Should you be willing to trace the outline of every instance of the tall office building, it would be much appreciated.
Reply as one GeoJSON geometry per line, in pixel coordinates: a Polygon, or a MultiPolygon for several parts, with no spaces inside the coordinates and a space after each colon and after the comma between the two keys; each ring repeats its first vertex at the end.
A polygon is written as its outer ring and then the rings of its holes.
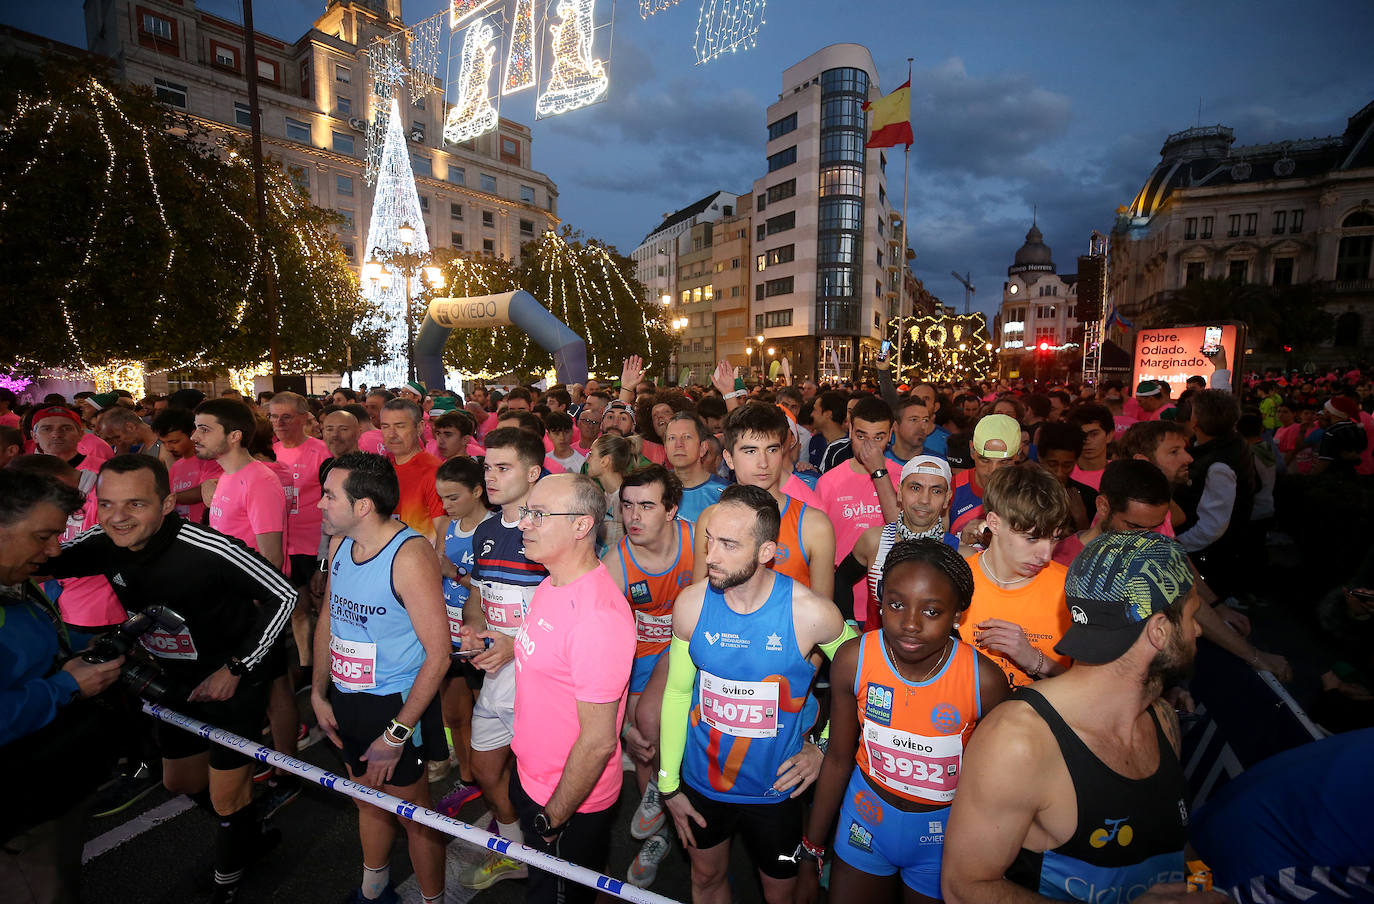
{"type": "Polygon", "coordinates": [[[766,174],[754,182],[753,334],[764,336],[763,346],[789,359],[795,376],[832,376],[852,377],[876,355],[887,321],[896,314],[900,283],[887,268],[899,251],[886,184],[887,151],[865,149],[867,118],[863,103],[880,96],[875,64],[867,48],[854,44],[836,44],[824,48],[784,71],[779,99],[767,108],[766,174]]]}

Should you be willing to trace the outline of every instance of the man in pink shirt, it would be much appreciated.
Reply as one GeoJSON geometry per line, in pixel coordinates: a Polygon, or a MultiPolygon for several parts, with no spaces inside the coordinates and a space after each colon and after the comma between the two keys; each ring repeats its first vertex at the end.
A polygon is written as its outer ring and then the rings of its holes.
{"type": "Polygon", "coordinates": [[[368,393],[363,402],[371,422],[362,424],[364,430],[357,441],[359,449],[366,452],[385,455],[386,451],[385,439],[381,431],[381,413],[386,403],[394,398],[392,394],[382,389],[374,389],[368,393]]]}
{"type": "MultiPolygon", "coordinates": [[[[849,431],[853,457],[840,463],[822,475],[817,485],[817,493],[835,531],[835,549],[834,562],[836,566],[848,556],[865,530],[897,519],[900,509],[897,496],[897,486],[900,470],[890,470],[884,453],[893,424],[891,408],[876,396],[863,396],[855,404],[849,415],[849,431]]],[[[867,613],[867,585],[864,577],[853,585],[854,618],[863,622],[867,613]]]]}
{"type": "MultiPolygon", "coordinates": [[[[290,563],[290,576],[293,587],[305,588],[318,568],[320,556],[322,514],[318,506],[321,495],[320,466],[331,454],[322,440],[307,435],[305,431],[310,407],[306,399],[298,394],[288,391],[275,394],[268,405],[269,417],[275,436],[273,448],[278,464],[288,466],[292,485],[287,489],[287,509],[285,551],[290,563]]],[[[304,615],[303,607],[297,607],[297,611],[304,615]]]]}
{"type": "Polygon", "coordinates": [[[0,427],[8,427],[19,428],[21,421],[18,415],[13,412],[12,408],[16,401],[16,396],[13,391],[5,387],[0,387],[0,427]]]}
{"type": "Polygon", "coordinates": [[[169,408],[154,419],[153,428],[173,458],[169,471],[171,489],[177,500],[177,513],[192,523],[199,524],[204,522],[206,510],[200,485],[206,480],[218,478],[224,473],[218,463],[197,457],[192,437],[195,427],[193,415],[189,411],[178,408],[169,408]]]}
{"type": "MultiPolygon", "coordinates": [[[[512,748],[517,760],[510,798],[520,817],[526,844],[600,872],[606,867],[614,814],[622,783],[619,729],[625,713],[628,685],[636,644],[635,621],[614,581],[595,553],[596,530],[606,516],[605,496],[591,479],[580,475],[554,475],[537,482],[519,522],[527,557],[548,569],[548,577],[537,587],[515,642],[516,683],[512,748]]],[[[526,902],[593,902],[598,891],[538,870],[531,870],[526,902]]]]}
{"type": "Polygon", "coordinates": [[[1071,474],[1070,478],[1097,490],[1108,460],[1107,454],[1108,445],[1116,436],[1114,416],[1106,406],[1089,402],[1074,409],[1068,419],[1070,424],[1081,430],[1083,435],[1083,446],[1078,460],[1071,474]]]}
{"type": "Polygon", "coordinates": [[[283,571],[286,501],[285,492],[277,476],[266,464],[254,460],[244,444],[252,439],[256,426],[253,413],[247,406],[231,399],[214,399],[203,403],[196,409],[194,442],[198,458],[217,461],[223,470],[223,477],[205,483],[210,511],[209,525],[220,532],[239,539],[283,571]]]}

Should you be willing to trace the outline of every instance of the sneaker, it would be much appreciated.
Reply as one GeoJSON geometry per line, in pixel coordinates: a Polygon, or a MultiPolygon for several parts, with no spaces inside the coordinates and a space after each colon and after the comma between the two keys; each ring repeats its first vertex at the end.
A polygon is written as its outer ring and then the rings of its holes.
{"type": "Polygon", "coordinates": [[[445,780],[450,774],[452,767],[450,761],[446,759],[442,760],[430,761],[427,766],[427,775],[429,783],[436,783],[445,780]]]}
{"type": "Polygon", "coordinates": [[[475,783],[467,783],[460,781],[447,795],[440,800],[434,808],[435,811],[451,818],[458,818],[458,813],[465,804],[475,799],[481,795],[481,789],[475,783]]]}
{"type": "Polygon", "coordinates": [[[360,887],[356,889],[344,899],[343,904],[399,904],[400,898],[394,887],[388,884],[378,898],[372,899],[365,898],[360,887]]]}
{"type": "Polygon", "coordinates": [[[235,904],[239,899],[242,885],[241,881],[227,884],[215,883],[211,896],[211,904],[235,904]]]}
{"type": "Polygon", "coordinates": [[[303,721],[299,723],[298,729],[297,740],[299,742],[305,740],[309,733],[308,726],[303,721]]]}
{"type": "Polygon", "coordinates": [[[274,774],[274,767],[264,762],[259,762],[256,765],[252,778],[253,783],[263,783],[269,780],[274,774]]]}
{"type": "Polygon", "coordinates": [[[632,885],[639,888],[647,888],[653,883],[656,877],[659,865],[671,848],[670,837],[663,831],[652,835],[647,839],[632,863],[627,874],[627,881],[632,885]]]}
{"type": "Polygon", "coordinates": [[[633,814],[630,829],[631,837],[637,840],[648,839],[664,827],[667,818],[656,782],[650,781],[639,805],[633,814]]]}
{"type": "Polygon", "coordinates": [[[135,804],[161,785],[161,777],[157,770],[144,763],[139,763],[131,773],[117,777],[100,789],[93,800],[92,809],[92,818],[99,818],[111,816],[122,812],[135,804]]]}
{"type": "Polygon", "coordinates": [[[485,889],[504,879],[527,879],[528,871],[524,864],[491,851],[480,861],[463,868],[458,879],[463,886],[477,890],[485,889]]]}
{"type": "Polygon", "coordinates": [[[263,821],[271,819],[277,812],[300,796],[302,789],[301,782],[293,776],[281,775],[269,781],[266,792],[261,796],[258,802],[263,821]]]}

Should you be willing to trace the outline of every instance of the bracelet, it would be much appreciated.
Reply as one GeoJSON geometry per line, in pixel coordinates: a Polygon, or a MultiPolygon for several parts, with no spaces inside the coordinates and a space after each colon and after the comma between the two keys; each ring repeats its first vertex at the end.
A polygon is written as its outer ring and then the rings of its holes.
{"type": "Polygon", "coordinates": [[[811,842],[804,835],[801,840],[801,846],[802,850],[817,860],[823,859],[827,853],[826,849],[811,842]]]}
{"type": "Polygon", "coordinates": [[[388,729],[382,736],[383,741],[390,747],[394,749],[402,748],[405,744],[405,741],[398,741],[394,740],[388,729]]]}
{"type": "Polygon", "coordinates": [[[739,389],[722,395],[724,399],[729,399],[738,398],[747,395],[747,391],[743,389],[739,389]]]}
{"type": "Polygon", "coordinates": [[[1034,678],[1038,678],[1043,677],[1045,666],[1045,657],[1042,649],[1035,648],[1037,653],[1037,661],[1034,668],[1025,670],[1028,676],[1034,678]]]}

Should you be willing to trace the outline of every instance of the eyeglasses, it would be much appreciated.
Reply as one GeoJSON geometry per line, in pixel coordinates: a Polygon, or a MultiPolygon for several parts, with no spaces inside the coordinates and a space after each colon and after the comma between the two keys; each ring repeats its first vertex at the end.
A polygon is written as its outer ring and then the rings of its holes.
{"type": "Polygon", "coordinates": [[[537,528],[541,527],[546,516],[563,516],[574,517],[589,516],[589,513],[579,512],[547,512],[531,509],[524,506],[518,507],[519,516],[519,520],[529,519],[532,525],[537,528]]]}
{"type": "Polygon", "coordinates": [[[580,423],[589,424],[597,424],[601,422],[601,419],[588,416],[583,416],[578,419],[580,423]]]}

